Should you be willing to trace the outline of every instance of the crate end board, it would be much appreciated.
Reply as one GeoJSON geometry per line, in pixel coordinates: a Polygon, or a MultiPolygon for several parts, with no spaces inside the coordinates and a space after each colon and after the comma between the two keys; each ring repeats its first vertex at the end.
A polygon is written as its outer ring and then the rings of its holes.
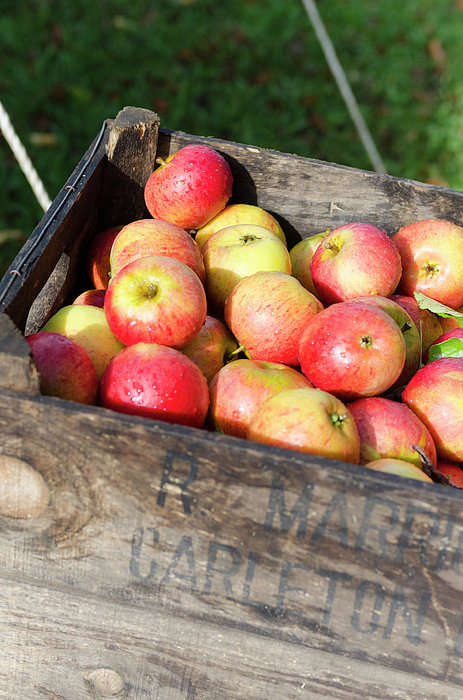
{"type": "Polygon", "coordinates": [[[405,488],[391,476],[364,472],[364,468],[244,443],[240,439],[115,414],[106,410],[3,390],[0,405],[0,428],[9,430],[0,450],[16,491],[0,493],[2,618],[9,621],[5,634],[14,649],[17,636],[44,633],[39,666],[22,660],[9,648],[8,664],[22,664],[25,688],[34,682],[34,673],[57,694],[62,683],[50,658],[59,646],[76,648],[69,662],[69,678],[80,679],[92,656],[127,680],[139,670],[137,693],[148,690],[148,675],[167,682],[153,658],[166,668],[160,645],[179,657],[174,675],[177,691],[182,673],[200,676],[206,688],[212,688],[221,667],[224,697],[234,697],[230,687],[233,678],[245,697],[259,697],[259,692],[281,682],[289,698],[304,684],[331,698],[337,687],[330,658],[351,691],[387,697],[409,690],[412,677],[414,690],[462,692],[463,618],[459,604],[463,572],[463,522],[460,493],[438,485],[419,484],[405,488]],[[266,682],[249,667],[265,668],[266,682]],[[282,657],[295,659],[291,668],[281,666],[282,657]],[[324,664],[308,670],[303,660],[324,664]]]}

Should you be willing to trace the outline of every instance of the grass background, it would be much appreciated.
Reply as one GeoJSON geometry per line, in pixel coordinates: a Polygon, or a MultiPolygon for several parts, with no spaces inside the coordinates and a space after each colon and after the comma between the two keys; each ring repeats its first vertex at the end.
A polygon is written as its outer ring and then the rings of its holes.
{"type": "MultiPolygon", "coordinates": [[[[0,74],[0,96],[51,198],[56,195],[107,117],[114,117],[122,107],[129,104],[158,111],[162,125],[196,134],[213,136],[367,169],[372,168],[333,79],[301,0],[110,0],[73,0],[72,4],[54,0],[3,0],[0,27],[3,47],[0,74]]],[[[318,0],[318,8],[389,174],[463,189],[463,43],[463,0],[318,0]]],[[[43,214],[5,141],[0,136],[0,273],[4,271],[43,214]]]]}

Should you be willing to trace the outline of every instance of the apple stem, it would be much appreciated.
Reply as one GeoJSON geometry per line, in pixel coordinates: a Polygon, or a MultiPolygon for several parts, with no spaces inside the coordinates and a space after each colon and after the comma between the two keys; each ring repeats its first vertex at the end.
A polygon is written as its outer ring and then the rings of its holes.
{"type": "Polygon", "coordinates": [[[243,345],[239,345],[236,349],[227,354],[226,359],[227,362],[232,361],[234,357],[242,352],[246,352],[246,350],[244,346],[243,345]]]}
{"type": "Polygon", "coordinates": [[[159,158],[156,158],[155,162],[159,164],[161,167],[166,166],[167,163],[166,162],[162,157],[157,157],[159,158]]]}

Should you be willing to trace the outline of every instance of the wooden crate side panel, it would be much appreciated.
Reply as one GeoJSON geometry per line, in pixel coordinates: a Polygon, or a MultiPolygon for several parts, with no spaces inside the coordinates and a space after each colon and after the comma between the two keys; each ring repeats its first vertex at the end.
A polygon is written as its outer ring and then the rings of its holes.
{"type": "MultiPolygon", "coordinates": [[[[279,674],[280,660],[277,651],[280,644],[332,655],[356,663],[375,664],[375,678],[381,683],[393,670],[419,676],[423,687],[432,680],[462,686],[463,614],[458,604],[463,586],[463,521],[460,493],[444,486],[406,485],[352,466],[254,445],[221,435],[122,416],[97,408],[85,410],[74,404],[45,398],[27,399],[4,390],[0,404],[1,453],[17,476],[13,484],[27,483],[32,517],[24,518],[25,500],[13,492],[0,499],[2,537],[0,579],[46,590],[67,590],[76,597],[146,611],[146,627],[139,634],[148,640],[153,616],[187,620],[200,637],[206,625],[232,638],[236,631],[253,639],[257,655],[260,645],[275,640],[274,677],[279,674]],[[15,503],[23,509],[21,519],[11,509],[15,503]]],[[[200,661],[188,658],[187,663],[208,674],[200,661]]],[[[293,671],[303,683],[303,669],[293,671]]]]}
{"type": "Polygon", "coordinates": [[[272,212],[280,221],[292,245],[301,238],[353,221],[362,221],[374,224],[392,234],[401,226],[416,220],[430,218],[446,218],[463,225],[463,192],[325,162],[242,144],[161,129],[159,138],[158,151],[163,158],[191,142],[208,144],[223,153],[230,163],[234,177],[233,201],[255,204],[272,212]]]}

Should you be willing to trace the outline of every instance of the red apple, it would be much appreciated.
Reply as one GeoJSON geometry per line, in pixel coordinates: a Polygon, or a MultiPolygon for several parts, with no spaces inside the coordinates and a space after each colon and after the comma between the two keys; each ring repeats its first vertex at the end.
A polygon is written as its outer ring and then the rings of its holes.
{"type": "Polygon", "coordinates": [[[238,343],[236,339],[227,327],[220,319],[207,315],[203,325],[197,335],[185,346],[181,348],[182,352],[195,362],[204,374],[209,383],[215,374],[231,359],[231,355],[238,350],[238,343]]]}
{"type": "Polygon", "coordinates": [[[360,464],[383,458],[391,458],[398,459],[412,463],[421,469],[421,462],[420,457],[414,446],[421,448],[434,466],[436,462],[436,449],[430,433],[424,424],[407,405],[382,397],[370,397],[358,399],[348,404],[349,409],[354,418],[360,437],[360,464]]]}
{"type": "Polygon", "coordinates": [[[442,474],[448,478],[450,483],[459,488],[463,488],[463,470],[461,464],[453,462],[441,460],[437,462],[436,469],[442,474]]]}
{"type": "Polygon", "coordinates": [[[109,364],[101,378],[99,399],[102,406],[119,412],[147,417],[195,427],[201,427],[206,417],[209,403],[209,396],[207,382],[202,372],[195,363],[178,350],[154,343],[137,343],[122,350],[109,364]]]}
{"type": "Polygon", "coordinates": [[[299,366],[299,339],[309,319],[322,310],[322,304],[314,295],[303,287],[296,278],[284,272],[270,271],[261,271],[244,278],[236,285],[226,300],[224,312],[226,322],[240,343],[246,350],[246,354],[252,359],[283,363],[295,367],[299,366]]]}
{"type": "Polygon", "coordinates": [[[74,340],[86,350],[95,368],[98,377],[100,378],[109,360],[123,348],[123,344],[115,337],[108,324],[104,309],[88,304],[64,305],[51,317],[40,331],[59,333],[74,340]]]}
{"type": "Polygon", "coordinates": [[[282,242],[286,245],[286,237],[277,219],[267,211],[257,206],[244,203],[237,203],[233,204],[229,204],[206,224],[197,230],[195,237],[196,241],[201,248],[207,239],[214,233],[231,225],[240,224],[253,224],[262,226],[271,231],[280,238],[282,242]]]}
{"type": "Polygon", "coordinates": [[[256,272],[272,270],[291,273],[291,265],[289,253],[286,247],[275,234],[261,226],[250,224],[238,224],[220,230],[209,237],[202,247],[202,251],[206,272],[206,289],[208,300],[215,309],[222,311],[227,297],[238,282],[242,279],[256,272]]]}
{"type": "Polygon", "coordinates": [[[373,305],[382,309],[396,322],[400,329],[405,342],[406,352],[406,357],[403,369],[399,377],[396,381],[389,389],[392,390],[403,386],[409,381],[420,365],[421,359],[421,344],[419,332],[412,318],[402,306],[390,298],[385,297],[378,295],[367,295],[356,299],[373,305]]]}
{"type": "Polygon", "coordinates": [[[136,259],[124,267],[113,277],[106,293],[104,308],[109,327],[117,338],[126,346],[141,342],[158,343],[179,349],[188,344],[201,329],[207,314],[207,301],[203,286],[197,275],[184,263],[174,258],[156,255],[136,259]]]}
{"type": "Polygon", "coordinates": [[[426,352],[432,342],[438,338],[442,333],[441,319],[429,310],[420,308],[415,298],[410,296],[399,294],[393,294],[390,298],[404,308],[413,320],[420,334],[421,340],[421,350],[423,355],[426,352]]]}
{"type": "Polygon", "coordinates": [[[398,249],[386,232],[370,224],[354,222],[339,226],[328,234],[317,248],[312,258],[311,269],[312,278],[319,297],[324,304],[330,304],[369,294],[377,294],[387,297],[394,293],[401,276],[401,259],[398,249]]]}
{"type": "Polygon", "coordinates": [[[418,467],[409,462],[398,459],[388,458],[382,458],[370,462],[364,465],[368,468],[383,473],[387,473],[402,477],[433,483],[432,479],[418,467]]]}
{"type": "Polygon", "coordinates": [[[311,272],[311,265],[314,253],[323,239],[330,233],[332,229],[328,229],[321,233],[310,236],[300,241],[289,250],[290,254],[292,270],[292,275],[310,292],[317,295],[311,272]]]}
{"type": "Polygon", "coordinates": [[[89,305],[99,307],[103,309],[106,290],[101,288],[99,289],[92,289],[86,290],[78,295],[72,303],[75,305],[89,305]]]}
{"type": "Polygon", "coordinates": [[[198,276],[203,284],[205,280],[205,271],[202,256],[199,248],[190,234],[183,229],[173,224],[157,219],[141,219],[128,224],[119,232],[113,243],[110,256],[111,276],[112,278],[127,264],[138,258],[151,255],[160,255],[178,259],[190,267],[198,276]]]}
{"type": "Polygon", "coordinates": [[[347,407],[336,397],[319,389],[306,387],[302,388],[284,390],[267,399],[255,411],[250,421],[247,436],[250,440],[294,450],[298,450],[319,456],[358,464],[360,440],[354,420],[347,407]]]}
{"type": "Polygon", "coordinates": [[[118,233],[124,227],[120,225],[106,229],[97,233],[91,242],[87,254],[87,267],[89,278],[96,289],[106,289],[109,283],[110,277],[110,253],[113,242],[118,233]]]}
{"type": "Polygon", "coordinates": [[[463,227],[443,219],[430,219],[415,222],[401,228],[391,237],[401,254],[403,273],[397,291],[406,295],[412,296],[415,291],[420,292],[443,304],[455,309],[463,303],[463,227]]]}
{"type": "Polygon", "coordinates": [[[299,354],[301,370],[315,386],[334,394],[342,400],[348,400],[381,394],[391,387],[401,374],[404,366],[406,355],[405,341],[397,324],[384,310],[361,301],[351,300],[329,306],[314,316],[307,324],[300,339],[299,354]]]}
{"type": "Polygon", "coordinates": [[[402,399],[425,424],[433,437],[436,447],[438,459],[459,462],[463,460],[463,359],[457,358],[441,358],[421,367],[407,385],[402,394],[402,399]]]}
{"type": "Polygon", "coordinates": [[[245,359],[238,359],[224,366],[213,378],[210,385],[210,419],[213,426],[224,433],[241,437],[245,437],[249,422],[257,407],[266,399],[283,389],[307,387],[312,387],[311,383],[299,372],[283,364],[245,359]]]}
{"type": "Polygon", "coordinates": [[[231,169],[224,157],[216,150],[204,145],[192,144],[182,148],[165,161],[157,159],[161,165],[150,176],[145,186],[145,200],[148,211],[155,218],[162,219],[188,230],[202,227],[224,208],[231,196],[233,180],[231,169]]]}
{"type": "Polygon", "coordinates": [[[50,332],[38,332],[25,337],[31,349],[33,359],[40,376],[40,390],[43,395],[52,396],[85,404],[95,404],[97,400],[98,386],[98,378],[92,362],[86,350],[75,341],[58,333],[50,332]]]}

